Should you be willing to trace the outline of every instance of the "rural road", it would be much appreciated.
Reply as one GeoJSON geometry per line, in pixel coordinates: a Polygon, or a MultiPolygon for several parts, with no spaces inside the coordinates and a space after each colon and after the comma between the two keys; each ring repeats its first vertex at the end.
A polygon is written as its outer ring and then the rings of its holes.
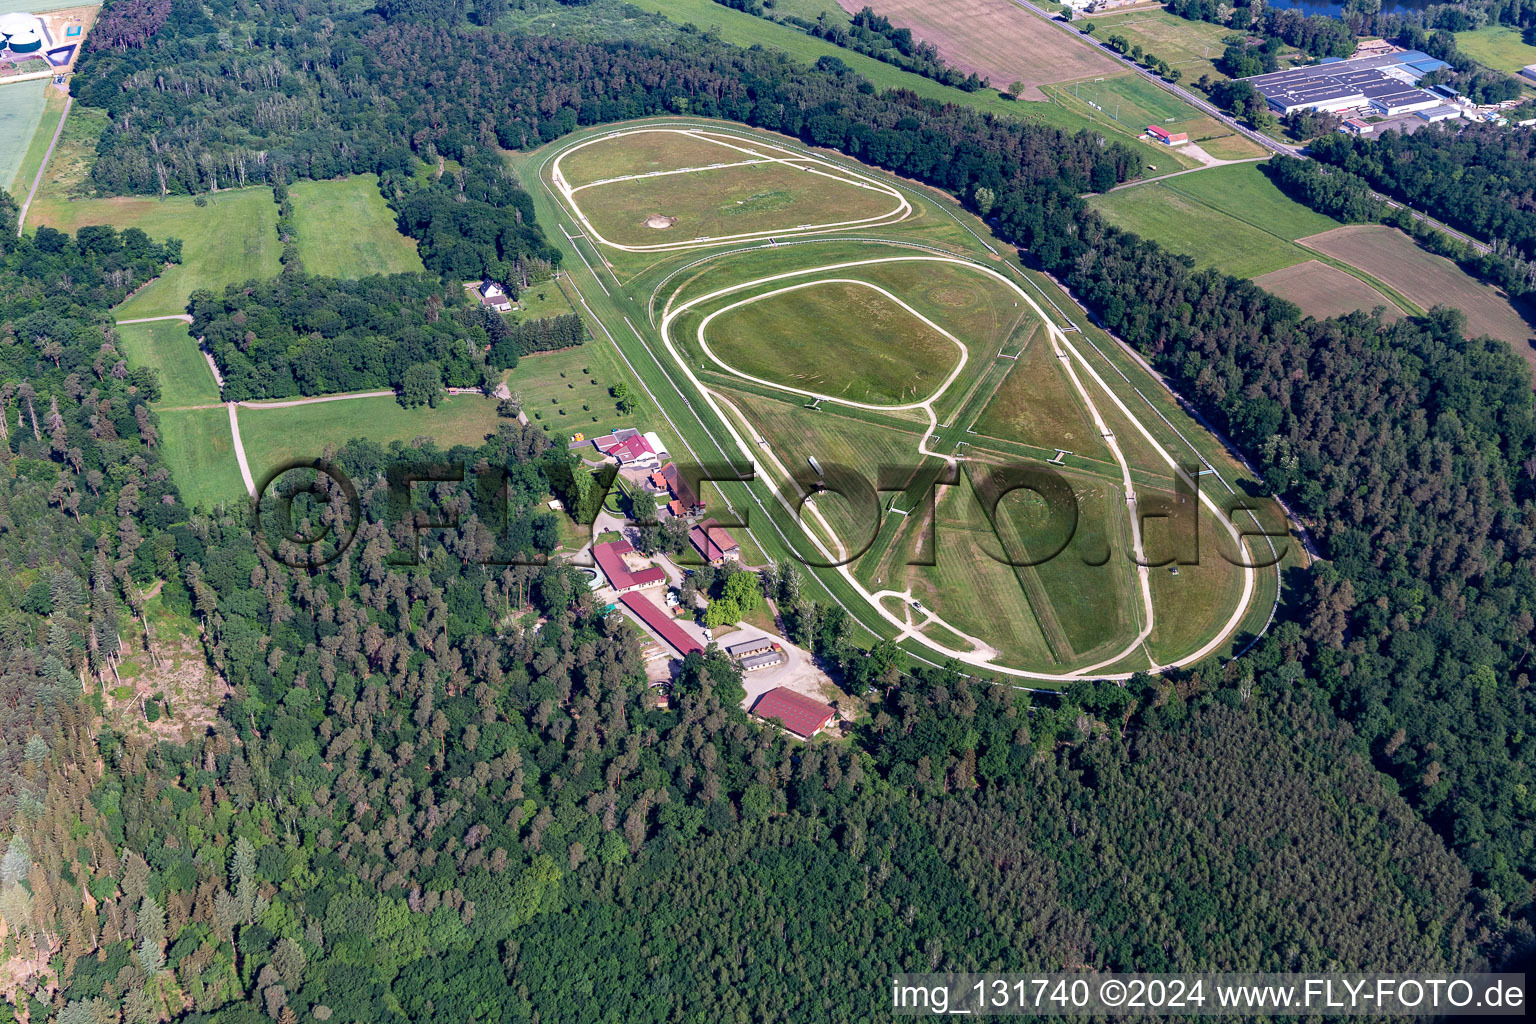
{"type": "Polygon", "coordinates": [[[72,96],[67,96],[65,107],[50,143],[36,174],[18,216],[18,237],[21,236],[27,214],[36,192],[66,123],[72,104],[72,96]]]}
{"type": "Polygon", "coordinates": [[[163,316],[136,318],[116,321],[116,325],[121,325],[178,320],[191,324],[193,318],[187,314],[173,314],[163,316]]]}
{"type": "MultiPolygon", "coordinates": [[[[1029,0],[1010,0],[1015,4],[1030,11],[1063,31],[1074,35],[1087,44],[1106,54],[1161,89],[1174,95],[1273,153],[1309,160],[1305,148],[1280,142],[1245,126],[1225,111],[1181,86],[1166,81],[1106,44],[1102,43],[1070,23],[1059,22],[1049,13],[1029,0]]],[[[1406,209],[1415,220],[1422,222],[1464,243],[1480,254],[1488,254],[1490,246],[1385,195],[1372,191],[1371,195],[1392,209],[1406,209]]]]}
{"type": "Polygon", "coordinates": [[[257,497],[257,490],[244,450],[237,415],[237,403],[229,402],[227,407],[234,449],[245,486],[249,495],[253,499],[257,497]]]}

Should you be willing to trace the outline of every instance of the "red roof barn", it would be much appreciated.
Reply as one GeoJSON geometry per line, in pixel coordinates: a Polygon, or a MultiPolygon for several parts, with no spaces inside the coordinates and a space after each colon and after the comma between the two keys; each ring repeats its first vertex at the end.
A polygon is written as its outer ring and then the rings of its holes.
{"type": "Polygon", "coordinates": [[[668,580],[664,570],[656,566],[650,566],[637,572],[630,570],[623,557],[634,550],[628,541],[621,540],[592,545],[592,551],[595,561],[609,580],[612,587],[621,594],[647,587],[663,584],[668,580]]]}
{"type": "Polygon", "coordinates": [[[763,694],[752,709],[753,714],[762,719],[778,719],[789,732],[807,740],[827,725],[835,714],[835,709],[831,706],[784,687],[778,687],[763,694]]]}
{"type": "Polygon", "coordinates": [[[704,651],[704,646],[651,601],[638,594],[627,593],[621,596],[620,601],[660,638],[684,656],[690,653],[704,651]]]}

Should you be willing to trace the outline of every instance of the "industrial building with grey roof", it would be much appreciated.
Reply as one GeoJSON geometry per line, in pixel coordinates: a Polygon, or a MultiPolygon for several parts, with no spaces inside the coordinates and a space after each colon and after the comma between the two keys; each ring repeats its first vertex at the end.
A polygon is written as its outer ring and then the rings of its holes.
{"type": "Polygon", "coordinates": [[[1242,79],[1253,85],[1273,109],[1282,115],[1305,109],[1334,112],[1369,107],[1386,117],[1439,105],[1443,99],[1415,86],[1431,71],[1447,69],[1449,65],[1422,52],[1411,50],[1342,60],[1334,60],[1242,79]]]}

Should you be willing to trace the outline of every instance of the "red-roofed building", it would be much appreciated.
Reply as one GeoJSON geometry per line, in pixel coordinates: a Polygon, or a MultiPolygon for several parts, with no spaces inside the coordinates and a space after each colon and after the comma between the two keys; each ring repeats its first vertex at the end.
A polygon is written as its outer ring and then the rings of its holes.
{"type": "Polygon", "coordinates": [[[1188,139],[1187,132],[1172,133],[1156,125],[1149,125],[1145,134],[1162,144],[1172,146],[1187,143],[1188,139]]]}
{"type": "Polygon", "coordinates": [[[654,565],[636,572],[631,570],[623,557],[633,552],[633,548],[627,541],[618,540],[593,545],[592,552],[595,560],[615,591],[622,595],[638,590],[665,584],[668,578],[664,570],[654,565]]]}
{"type": "Polygon", "coordinates": [[[668,503],[667,507],[669,512],[676,517],[681,517],[685,515],[686,511],[682,502],[675,499],[668,503]]]}
{"type": "Polygon", "coordinates": [[[659,463],[658,456],[646,438],[633,428],[621,428],[612,434],[593,439],[594,446],[607,455],[613,456],[623,465],[644,468],[655,468],[659,463]]]}
{"type": "Polygon", "coordinates": [[[751,710],[753,714],[765,720],[777,719],[788,732],[807,740],[826,727],[836,714],[836,710],[831,706],[784,687],[778,687],[763,694],[751,710]]]}
{"type": "Polygon", "coordinates": [[[643,622],[653,633],[683,656],[704,650],[703,645],[653,602],[638,594],[626,593],[620,597],[621,602],[643,622]]]}
{"type": "Polygon", "coordinates": [[[739,545],[724,528],[711,519],[707,519],[696,525],[689,533],[689,540],[705,561],[711,564],[719,564],[728,559],[739,560],[739,545]]]}
{"type": "Polygon", "coordinates": [[[658,471],[665,487],[690,515],[698,515],[704,513],[704,504],[694,492],[675,464],[670,462],[658,471]]]}

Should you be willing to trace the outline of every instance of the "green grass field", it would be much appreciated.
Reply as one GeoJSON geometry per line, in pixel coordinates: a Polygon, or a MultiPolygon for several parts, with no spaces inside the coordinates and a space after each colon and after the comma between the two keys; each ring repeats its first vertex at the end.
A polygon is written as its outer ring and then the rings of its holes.
{"type": "Polygon", "coordinates": [[[930,398],[961,356],[953,342],[873,288],[861,283],[812,281],[791,290],[756,298],[718,315],[705,330],[704,342],[719,359],[745,374],[817,393],[869,404],[898,405],[930,398]]]}
{"type": "Polygon", "coordinates": [[[1113,224],[1159,242],[1172,251],[1191,256],[1199,267],[1216,267],[1237,277],[1254,277],[1306,261],[1315,255],[1294,244],[1295,239],[1336,227],[1339,223],[1287,198],[1254,164],[1218,167],[1163,182],[1150,183],[1096,197],[1090,202],[1113,224]]]}
{"type": "MultiPolygon", "coordinates": [[[[667,444],[677,443],[663,418],[610,344],[591,341],[574,348],[525,356],[504,378],[511,393],[522,401],[522,407],[530,422],[543,427],[558,441],[569,442],[576,432],[590,438],[624,427],[657,431],[667,444]],[[621,381],[628,384],[635,406],[628,414],[619,412],[611,389],[621,381]]],[[[534,288],[534,293],[548,287],[551,300],[560,293],[553,284],[534,288]]]]}
{"type": "Polygon", "coordinates": [[[234,450],[227,409],[219,407],[212,409],[156,412],[161,432],[161,453],[186,504],[210,509],[219,504],[242,500],[246,494],[234,450]]]}
{"type": "Polygon", "coordinates": [[[208,198],[206,206],[198,208],[191,197],[86,199],[76,201],[40,191],[28,220],[28,228],[45,224],[70,233],[87,224],[109,224],[119,229],[136,226],[157,240],[178,236],[184,243],[182,263],[167,269],[159,278],[133,295],[115,310],[118,320],[184,313],[190,292],[200,289],[222,290],[227,284],[277,275],[279,247],[276,231],[277,210],[270,188],[252,188],[222,192],[208,198]]]}
{"type": "Polygon", "coordinates": [[[1519,28],[1500,25],[1492,25],[1470,31],[1458,32],[1455,36],[1458,49],[1489,67],[1509,73],[1516,73],[1524,66],[1536,63],[1536,47],[1523,43],[1522,32],[1519,28]]]}
{"type": "MultiPolygon", "coordinates": [[[[768,147],[756,148],[743,141],[721,137],[718,141],[692,133],[659,130],[630,133],[602,139],[572,150],[560,160],[560,173],[573,188],[611,178],[753,159],[753,155],[731,148],[735,144],[766,156],[769,152],[768,147]]],[[[776,152],[774,156],[787,155],[776,152]]]]}
{"type": "Polygon", "coordinates": [[[187,325],[179,320],[119,325],[117,329],[124,354],[132,367],[147,366],[159,371],[162,392],[157,407],[164,408],[219,403],[220,395],[211,371],[194,338],[189,335],[187,325]]]}
{"type": "MultiPolygon", "coordinates": [[[[35,138],[42,134],[40,128],[44,119],[47,82],[40,80],[0,86],[0,138],[7,140],[0,148],[0,186],[15,192],[17,179],[31,154],[35,138]]],[[[41,149],[20,192],[23,198],[41,160],[41,149]]],[[[55,116],[47,126],[47,133],[49,137],[58,120],[55,116]]],[[[47,141],[44,137],[42,147],[46,149],[47,141]]]]}
{"type": "Polygon", "coordinates": [[[399,233],[393,214],[379,192],[377,175],[365,174],[336,180],[297,182],[290,187],[299,252],[307,273],[344,278],[424,271],[413,240],[399,233]]]}
{"type": "Polygon", "coordinates": [[[446,398],[435,408],[404,409],[393,397],[360,398],[268,409],[241,407],[238,413],[242,438],[252,475],[258,483],[282,461],[319,458],[328,445],[340,446],[355,438],[365,438],[386,446],[395,440],[408,444],[418,437],[431,437],[442,450],[457,444],[477,446],[503,422],[496,413],[496,400],[476,395],[459,395],[446,398]]]}
{"type": "Polygon", "coordinates": [[[1061,448],[1085,458],[1111,463],[1111,454],[1096,430],[1080,397],[1058,365],[1060,361],[1051,349],[1049,340],[1042,330],[1033,338],[972,427],[978,434],[1035,445],[1044,448],[1061,448]]]}
{"type": "MultiPolygon", "coordinates": [[[[899,212],[900,204],[896,197],[787,164],[768,163],[646,178],[638,178],[597,185],[577,192],[574,200],[601,236],[616,245],[648,246],[686,243],[696,238],[727,238],[751,233],[874,219],[899,212]],[[672,220],[671,226],[660,229],[649,226],[647,219],[655,214],[672,220]]],[[[721,150],[722,158],[729,159],[729,151],[721,150]]]]}

